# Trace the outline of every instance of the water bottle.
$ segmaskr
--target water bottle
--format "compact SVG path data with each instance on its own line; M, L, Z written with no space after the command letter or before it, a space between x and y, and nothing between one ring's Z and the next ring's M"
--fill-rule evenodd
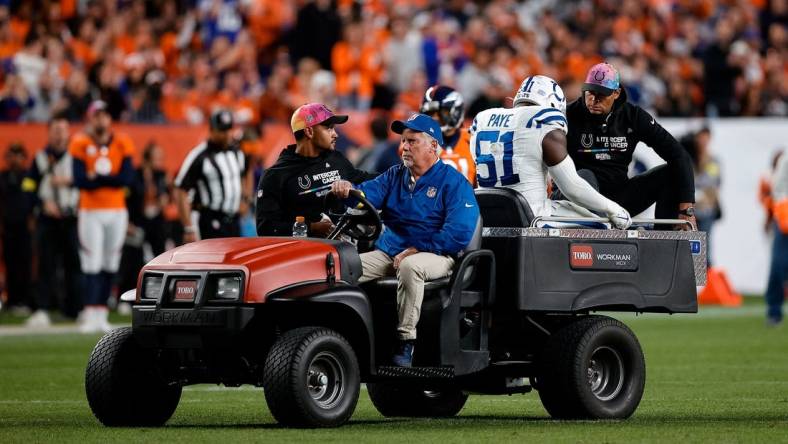
M307 237L307 231L308 229L303 216L297 216L294 223L292 237Z

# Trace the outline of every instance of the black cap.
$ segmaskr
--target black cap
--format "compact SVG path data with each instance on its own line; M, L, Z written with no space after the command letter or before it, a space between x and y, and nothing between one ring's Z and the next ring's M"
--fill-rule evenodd
M233 126L233 117L231 112L225 109L221 109L212 113L209 123L212 130L226 131L231 129Z

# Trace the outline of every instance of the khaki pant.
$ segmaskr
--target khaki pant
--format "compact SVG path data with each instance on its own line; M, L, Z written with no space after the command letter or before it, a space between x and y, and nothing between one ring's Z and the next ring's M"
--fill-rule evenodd
M406 340L416 339L416 325L419 319L424 292L424 282L448 276L451 272L454 262L453 258L425 252L420 252L407 257L401 262L398 271L393 268L393 258L378 249L360 255L364 272L359 280L360 284L377 278L396 275L398 279L397 296L398 324L397 330L399 339Z

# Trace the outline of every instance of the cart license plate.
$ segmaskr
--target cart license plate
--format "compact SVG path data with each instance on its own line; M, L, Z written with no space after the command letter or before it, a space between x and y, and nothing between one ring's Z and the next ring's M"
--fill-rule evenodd
M193 280L180 280L175 282L173 300L179 302L189 302L193 301L196 295L197 291L197 281Z

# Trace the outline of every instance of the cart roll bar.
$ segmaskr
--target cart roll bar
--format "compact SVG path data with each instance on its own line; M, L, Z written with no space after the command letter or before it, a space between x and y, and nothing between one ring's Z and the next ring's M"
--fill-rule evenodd
M530 226L533 228L537 228L539 223L544 222L580 223L601 223L606 224L610 223L609 219L600 217L570 217L548 216L536 216L533 220ZM682 219L659 219L637 218L632 218L632 224L635 225L656 224L667 225L686 225L690 227L690 231L697 231L695 226L688 220Z

